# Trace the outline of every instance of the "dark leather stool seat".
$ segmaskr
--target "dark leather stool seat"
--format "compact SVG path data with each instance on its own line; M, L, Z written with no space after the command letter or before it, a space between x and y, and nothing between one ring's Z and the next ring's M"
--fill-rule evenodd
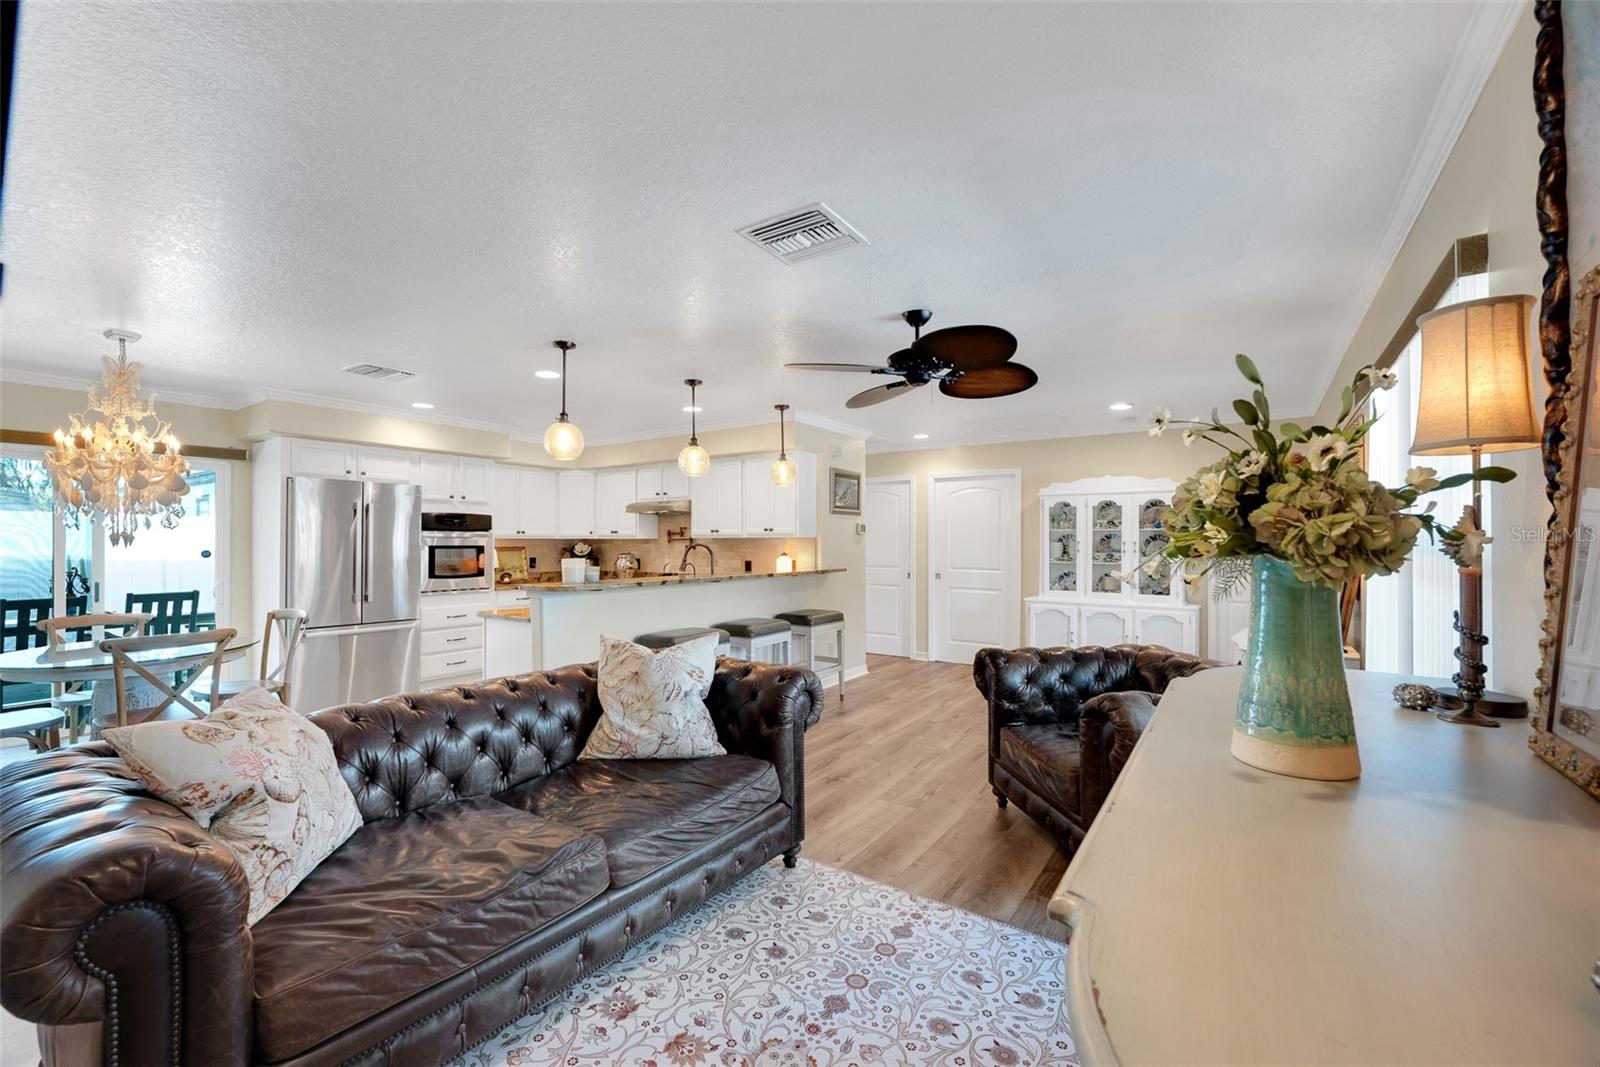
M715 624L715 628L725 631L732 637L751 638L786 632L792 629L790 622L777 618L750 617L726 621Z
M729 636L727 631L716 627L702 628L689 627L655 632L638 635L634 640L637 644L654 649L661 649L676 646L709 635L716 635L719 643L725 643Z
M816 626L844 622L844 614L838 610L814 608L805 608L796 610L777 613L774 617L787 622L794 626Z

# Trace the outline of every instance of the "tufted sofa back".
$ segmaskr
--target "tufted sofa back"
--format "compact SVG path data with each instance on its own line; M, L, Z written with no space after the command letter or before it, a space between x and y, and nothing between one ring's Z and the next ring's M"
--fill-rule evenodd
M454 799L492 796L575 762L601 712L594 664L584 664L441 690L396 696L375 702L331 707L309 717L331 737L337 759L365 821L396 817Z
M1163 693L1170 681L1216 664L1158 646L1119 645L1060 648L982 649L974 659L974 680L1002 723L1040 724L1076 720L1082 703L1103 693L1126 692Z

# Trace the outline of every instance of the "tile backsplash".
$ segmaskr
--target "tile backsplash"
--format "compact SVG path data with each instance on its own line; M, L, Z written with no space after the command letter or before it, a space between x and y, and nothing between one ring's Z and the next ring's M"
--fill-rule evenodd
M816 538L717 538L703 541L715 554L715 574L744 573L747 559L753 572L774 571L778 554L785 551L794 559L796 571L814 569L817 565ZM602 572L614 572L616 556L629 551L639 558L641 572L659 573L669 569L676 573L688 542L688 517L685 513L659 516L657 537L653 540L592 538L583 538L598 551ZM495 538L497 549L522 548L531 560L530 574L548 574L559 571L559 560L578 538L547 539ZM690 556L699 574L705 574L706 553L698 549Z

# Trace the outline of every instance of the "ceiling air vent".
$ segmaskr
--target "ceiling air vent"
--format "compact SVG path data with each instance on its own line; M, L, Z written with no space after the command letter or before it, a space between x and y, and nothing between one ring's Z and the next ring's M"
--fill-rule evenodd
M414 377L414 373L400 369L369 363L357 363L342 368L342 371L374 380L390 382L401 381Z
M861 233L824 204L816 203L757 223L739 230L740 234L782 261L792 263L851 247L870 243Z

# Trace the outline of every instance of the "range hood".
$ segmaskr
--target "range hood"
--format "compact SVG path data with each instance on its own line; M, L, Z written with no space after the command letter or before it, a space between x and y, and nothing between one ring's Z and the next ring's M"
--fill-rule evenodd
M636 514L655 515L671 513L690 513L690 502L688 497L682 498L656 498L638 501L625 506L625 513Z

